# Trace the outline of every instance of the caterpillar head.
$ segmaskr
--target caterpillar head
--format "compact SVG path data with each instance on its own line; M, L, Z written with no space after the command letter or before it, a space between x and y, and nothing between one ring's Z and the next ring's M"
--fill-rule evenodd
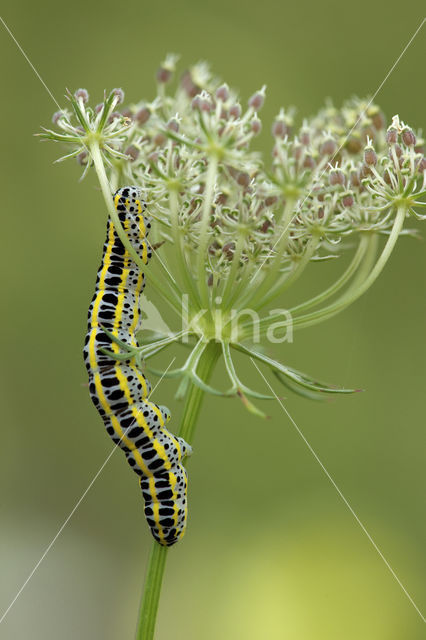
M140 214L145 210L146 206L142 199L142 192L140 188L136 186L128 186L120 188L116 191L113 197L114 199L114 204L118 212L130 214Z
M139 234L132 233L129 235L140 235L143 237L147 234L150 228L150 218L142 214L146 209L146 204L142 198L142 190L136 186L125 186L117 190L113 197L114 205L119 215L121 221L126 228L126 223L131 229L135 229L134 224L137 223L139 230Z

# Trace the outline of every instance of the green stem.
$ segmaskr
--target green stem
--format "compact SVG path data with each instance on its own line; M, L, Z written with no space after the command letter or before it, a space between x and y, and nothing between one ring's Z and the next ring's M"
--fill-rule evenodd
M210 160L207 172L204 193L204 199L201 218L197 262L198 285L200 292L202 302L205 308L209 308L209 295L206 277L205 266L209 237L209 224L214 193L214 188L217 176L218 160L214 155Z
M288 198L284 210L281 234L271 250L270 256L274 255L268 270L260 283L255 281L259 273L261 277L267 258L257 270L251 280L251 285L246 296L241 300L241 307L249 307L256 308L256 306L262 299L264 295L274 284L278 273L282 265L283 255L288 243L291 223L295 214L294 210L295 200L292 198Z
M153 640L160 595L168 548L160 545L154 541L151 550L140 609L136 636L136 640ZM192 384L188 390L180 425L179 434L191 445L195 428L202 404L205 391ZM199 362L197 373L203 381L208 382L220 354L220 347L214 342L210 342L205 349Z

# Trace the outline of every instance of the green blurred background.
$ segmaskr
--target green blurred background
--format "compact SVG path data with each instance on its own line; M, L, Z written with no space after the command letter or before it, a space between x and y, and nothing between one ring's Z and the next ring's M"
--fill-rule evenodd
M238 402L207 397L196 436L195 453L190 464L190 520L186 539L170 551L156 637L182 639L400 640L425 638L425 625L277 403L268 402L269 422L248 414ZM55 104L0 24L3 69L2 132L2 357L1 382L2 406L0 572L0 612L6 608L112 448L89 398L81 352L87 313L104 235L105 209L93 174L79 184L80 168L72 162L51 165L63 150L51 144L41 144L32 134L50 123ZM7 5L3 17L61 105L65 88L87 87L95 104L105 88L123 87L128 101L154 97L154 71L167 52L180 52L182 68L202 58L210 61L215 72L241 91L242 102L264 83L268 86L260 148L270 149L270 122L281 105L297 104L300 116L313 114L330 95L337 105L352 94L365 95L375 91L423 18L423 2L328 2L314 3L237 2L86 3L79 0L70 4L17 2ZM366 388L363 394L319 404L288 395L284 403L421 610L426 608L424 487L426 348L426 250L424 242L403 237L378 283L348 311L326 323L296 334L295 344L278 346L274 354L286 363L339 384ZM0 627L2 639L132 639L150 542L136 479L117 451ZM424 26L375 99L390 118L395 112L414 127L426 126L424 73L426 30ZM339 264L309 272L296 293L302 299L341 268ZM174 383L164 381L154 397L171 408L176 429L182 406L173 399ZM264 384L255 370L245 366L248 383L261 389Z

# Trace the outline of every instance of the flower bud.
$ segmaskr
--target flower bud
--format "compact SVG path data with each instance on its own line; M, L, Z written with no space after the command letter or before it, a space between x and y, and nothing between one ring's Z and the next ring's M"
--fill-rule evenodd
M413 131L409 127L405 127L402 132L402 140L406 146L415 146L416 142L416 137Z
M279 138L284 139L285 137L288 133L288 128L286 124L283 120L278 119L273 123L272 128L272 134L275 138Z
M135 161L138 157L140 153L140 151L133 145L131 145L125 150L125 154L130 157L132 161Z
M227 102L228 98L229 100L230 94L229 89L227 84L222 84L216 91L216 97L217 99L222 101L223 102Z
M241 186L245 188L249 187L250 182L250 178L249 174L244 172L240 172L237 176L237 183Z
M265 87L264 87L259 91L257 92L252 95L248 102L248 106L255 110L255 111L259 111L262 107L264 103L265 96L264 91L265 93Z
M102 103L98 103L100 104L96 105L94 110L96 114L100 113L103 109L104 108L104 104Z
M239 103L236 103L230 107L229 112L230 117L232 117L235 119L236 119L240 118L242 111L241 107Z
M228 242L222 247L222 251L228 260L232 260L236 246L234 242Z
M121 113L123 117L127 118L127 119L131 120L133 119L133 115L130 109L128 108L124 108Z
M151 115L150 111L147 107L143 107L135 114L135 118L138 123L138 124L142 125L146 123L149 119Z
M74 94L75 100L80 100L84 103L82 104L87 104L89 100L89 95L86 89L80 88Z
M330 171L329 178L329 182L331 186L344 186L346 181L346 177L344 173L344 172L339 169L334 169Z
M265 204L267 207L271 207L272 206L276 203L278 198L275 196L269 196L265 198Z
M337 143L331 138L327 138L329 139L324 140L320 147L320 154L323 156L327 156L325 155L332 156L337 150Z
M350 208L354 203L354 198L352 194L351 193L347 193L343 196L342 201L342 203L345 208Z
M120 88L114 88L112 92L115 96L117 100L116 104L121 104L124 100L124 91Z
M386 141L388 145L395 144L398 140L398 133L397 129L393 127L389 127L386 134Z
M54 113L52 117L52 122L53 124L57 124L60 119L64 117L64 112L60 111L58 111Z
M385 128L386 124L386 120L384 114L380 111L379 111L372 116L372 122L376 130L381 130Z
M88 155L86 151L82 151L82 152L78 154L76 158L78 163L82 166L86 166L87 164L88 159Z
M171 79L172 73L170 70L163 67L159 67L156 74L156 78L158 83L164 84L168 82Z
M426 170L426 159L425 157L421 157L423 158L420 158L416 166L416 168L417 172L421 174L425 172Z
M178 121L174 118L171 118L167 124L167 129L168 129L177 133L179 130L179 125Z
M202 99L200 95L198 93L193 99L191 103L191 106L193 110L201 110Z
M254 134L257 135L261 132L262 128L262 124L259 118L253 118L251 122L251 129Z
M111 113L108 118L108 122L111 123L116 119L117 119L122 117L121 113L115 111Z
M315 168L316 164L314 159L311 155L307 154L304 159L303 163L303 167L307 169L313 170Z
M360 176L359 172L355 169L352 169L350 173L350 183L353 188L359 188L361 185Z
M154 136L153 141L156 146L163 146L166 141L166 137L163 133L159 132Z
M375 166L377 163L377 155L373 147L369 146L365 148L364 153L364 160L365 164L371 166Z

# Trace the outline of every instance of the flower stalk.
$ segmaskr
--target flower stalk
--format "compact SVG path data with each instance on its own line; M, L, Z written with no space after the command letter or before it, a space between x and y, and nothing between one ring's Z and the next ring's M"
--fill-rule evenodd
M168 549L154 541L150 553L143 594L140 607L136 636L136 640L152 640L154 636L155 626ZM192 445L195 430L205 393L200 387L191 383L186 394L186 398L179 431L179 435L187 442ZM213 371L219 355L219 350L215 343L210 343L203 353L198 364L199 378L207 384Z

